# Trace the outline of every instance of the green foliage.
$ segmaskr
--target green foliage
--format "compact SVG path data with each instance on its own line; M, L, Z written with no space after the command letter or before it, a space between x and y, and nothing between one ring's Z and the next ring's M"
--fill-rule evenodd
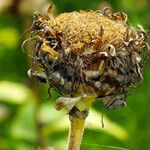
M47 100L48 95L46 86L30 80L27 76L27 71L29 67L30 59L21 50L21 43L28 37L27 32L21 37L24 30L30 26L32 21L31 18L32 14L28 12L23 12L19 4L14 2L11 7L6 7L0 14L0 91L0 150L31 150L38 146L49 146L54 147L58 150L63 150L65 147L67 139L68 127L69 125L67 112L64 110L59 112L54 109L54 103L59 95L53 90L51 91L52 95L51 99ZM87 121L87 126L81 148L81 150L107 150L115 149L150 150L150 145L149 141L150 133L150 118L149 116L150 112L149 105L150 91L149 93L150 85L150 62L149 59L145 69L144 76L144 80L141 87L136 90L130 90L130 94L127 99L127 107L114 110L103 110L101 101L97 101L93 104L93 108ZM122 0L118 1L116 0L112 1L88 0L89 1L81 0L54 0L54 11L58 13L68 11L84 9L98 9L104 6L112 6L113 9L117 11L125 11L128 15L130 23L135 26L139 23L143 25L145 28L149 29L150 25L150 1L148 0ZM101 116L102 110L104 114L104 120L105 127L101 128ZM39 5L35 4L32 6L35 7ZM0 1L0 7L2 4ZM20 1L22 4L23 0ZM45 5L43 0L43 5Z

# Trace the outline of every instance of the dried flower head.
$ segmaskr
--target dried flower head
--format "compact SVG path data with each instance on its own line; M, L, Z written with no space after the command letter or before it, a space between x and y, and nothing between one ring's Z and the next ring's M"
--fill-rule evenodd
M35 12L34 17L31 36L31 40L35 40L33 55L33 62L42 68L42 73L38 72L33 68L29 71L29 75L41 81L49 84L49 86L55 88L59 93L71 95L74 97L82 94L93 95L98 98L102 98L106 108L115 108L125 106L125 98L129 87L137 85L143 78L143 70L144 64L142 48L146 47L147 33L140 24L138 29L137 29L127 24L128 19L126 14L122 12L114 13L110 8L106 8L102 11L94 11L90 10L77 12L63 13L56 17L52 13L52 6L50 6L46 16L38 12Z

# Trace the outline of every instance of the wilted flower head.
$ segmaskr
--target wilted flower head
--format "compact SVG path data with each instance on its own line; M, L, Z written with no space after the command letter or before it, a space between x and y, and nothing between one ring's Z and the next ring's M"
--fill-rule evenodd
M56 17L51 13L51 5L46 16L38 12L35 13L32 29L32 37L35 41L33 56L33 62L39 65L42 69L42 73L39 73L32 68L29 72L30 75L40 80L49 84L49 86L54 88L60 93L74 96L74 97L82 94L93 95L98 98L102 98L106 108L113 108L120 107L125 105L125 98L129 87L138 85L136 84L143 79L143 70L144 64L142 48L146 47L147 33L140 24L137 29L129 25L127 15L122 12L114 13L111 9L107 8L102 11L94 11L90 10L77 12L63 13Z

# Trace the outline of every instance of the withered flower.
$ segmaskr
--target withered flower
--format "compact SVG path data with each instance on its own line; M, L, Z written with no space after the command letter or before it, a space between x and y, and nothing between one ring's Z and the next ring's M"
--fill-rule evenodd
M29 70L29 76L33 77L41 81L49 84L49 86L55 89L60 93L65 95L66 97L59 98L56 103L56 107L58 110L65 106L71 116L82 119L86 118L89 109L80 109L77 104L80 99L86 99L86 97L100 98L102 99L106 108L115 108L125 106L125 100L129 87L135 86L143 80L143 69L145 62L143 58L144 56L143 48L147 46L146 42L147 40L147 33L140 24L137 29L128 24L128 19L126 14L122 12L115 13L110 8L106 8L102 11L94 11L90 10L77 12L63 13L55 17L52 13L52 6L50 6L47 12L47 16L35 11L32 29L31 40L35 41L33 53L33 62L41 68L43 72L38 72L33 68Z

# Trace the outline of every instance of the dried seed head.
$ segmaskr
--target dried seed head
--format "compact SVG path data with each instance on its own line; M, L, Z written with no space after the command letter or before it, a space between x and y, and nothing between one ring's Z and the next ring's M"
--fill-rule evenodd
M34 59L33 61L41 67L46 76L45 81L51 86L61 93L71 94L75 96L85 93L89 95L95 93L97 97L104 98L104 103L107 108L113 108L120 107L125 105L124 98L115 98L119 95L126 94L129 87L135 85L143 79L143 68L144 62L142 56L142 49L145 45L147 38L147 33L140 24L138 30L130 26L126 23L128 18L126 14L122 12L114 13L111 9L107 8L102 12L98 11L86 11L63 13L56 17L52 15L51 5L48 10L48 16L45 16L39 13L35 13L32 30L34 33L35 45L33 53ZM39 73L38 76L40 78Z

